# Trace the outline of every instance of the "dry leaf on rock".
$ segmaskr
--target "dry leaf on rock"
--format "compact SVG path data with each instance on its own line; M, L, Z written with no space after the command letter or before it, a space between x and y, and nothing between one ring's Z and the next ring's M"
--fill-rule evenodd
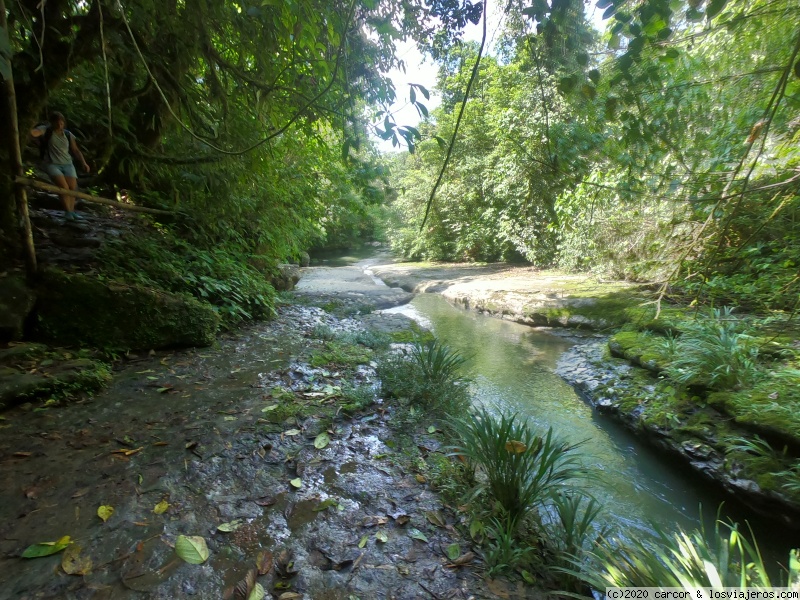
M61 566L65 573L69 575L86 575L91 572L93 564L91 558L87 556L81 556L81 547L75 544L71 544L66 549L62 557Z
M263 551L258 553L256 560L256 568L259 575L266 575L272 570L273 562L273 554L269 551Z

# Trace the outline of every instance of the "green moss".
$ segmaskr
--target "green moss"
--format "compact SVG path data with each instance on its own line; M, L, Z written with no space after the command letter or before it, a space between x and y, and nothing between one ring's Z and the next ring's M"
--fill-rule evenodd
M146 349L182 346L205 346L213 343L220 320L213 308L192 298L163 293L143 287L109 283L81 274L70 275L51 269L44 272L39 288L38 317L38 335L47 340L66 345L86 345L99 348L116 349Z
M417 323L412 323L409 329L390 332L389 334L390 338L393 343L412 343L414 342L427 343L435 339L435 337L431 331L421 328Z
M778 437L800 447L800 375L779 371L750 389L733 392L716 392L709 395L708 402L726 412L739 424L754 430Z
M633 363L654 372L659 373L664 370L668 362L664 346L664 339L649 332L621 331L610 338L608 345L612 355L624 358Z

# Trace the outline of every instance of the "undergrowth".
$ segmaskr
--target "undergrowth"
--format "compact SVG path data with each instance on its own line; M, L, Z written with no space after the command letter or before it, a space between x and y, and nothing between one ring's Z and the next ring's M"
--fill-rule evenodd
M164 229L130 234L123 240L114 240L105 245L98 254L102 277L135 283L179 294L186 294L211 304L221 317L223 326L229 328L247 321L267 319L274 314L275 291L265 275L250 263L257 258L232 244L204 248L181 239Z

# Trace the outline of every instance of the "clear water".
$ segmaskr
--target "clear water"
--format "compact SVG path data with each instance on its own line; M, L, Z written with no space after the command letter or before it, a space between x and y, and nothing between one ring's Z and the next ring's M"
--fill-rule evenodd
M751 511L739 505L693 474L688 467L640 442L635 436L609 418L597 413L565 382L553 372L559 356L573 343L552 333L453 307L437 294L421 294L409 304L389 311L403 313L431 328L439 339L470 358L468 368L477 401L492 409L516 412L541 428L553 427L558 436L571 442L583 442L580 451L584 462L597 476L589 485L591 493L605 506L605 518L623 538L653 533L654 525L671 532L679 526L689 530L703 526L712 531L718 505L725 499L723 515L740 522L748 520L755 530L766 558L785 562L789 548L800 544L772 524L762 522Z

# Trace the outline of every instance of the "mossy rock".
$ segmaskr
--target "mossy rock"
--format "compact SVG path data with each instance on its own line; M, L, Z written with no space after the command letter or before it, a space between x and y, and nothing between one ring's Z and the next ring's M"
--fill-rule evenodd
M667 365L667 360L662 348L662 338L648 332L626 331L621 331L609 339L608 346L612 356L623 358L656 374L661 373Z
M63 345L78 345L120 350L194 346L206 346L213 343L220 320L213 308L192 298L165 293L140 286L104 282L86 275L65 273L51 269L44 272L39 287L39 299L37 303L37 333L39 338Z
M17 275L8 275L0 278L0 341L10 341L23 339L25 326L29 315L33 309L36 299L34 292L27 285L24 277Z
M57 350L51 350L37 344L22 344L1 352L0 357L0 408L4 408L27 401L43 398L59 400L86 393L91 393L103 388L111 379L110 367L104 362L86 357L73 357L71 353Z
M800 376L780 372L777 376L773 375L750 389L733 392L714 392L708 396L709 403L719 408L732 417L739 424L768 438L774 439L779 443L787 443L800 449Z

